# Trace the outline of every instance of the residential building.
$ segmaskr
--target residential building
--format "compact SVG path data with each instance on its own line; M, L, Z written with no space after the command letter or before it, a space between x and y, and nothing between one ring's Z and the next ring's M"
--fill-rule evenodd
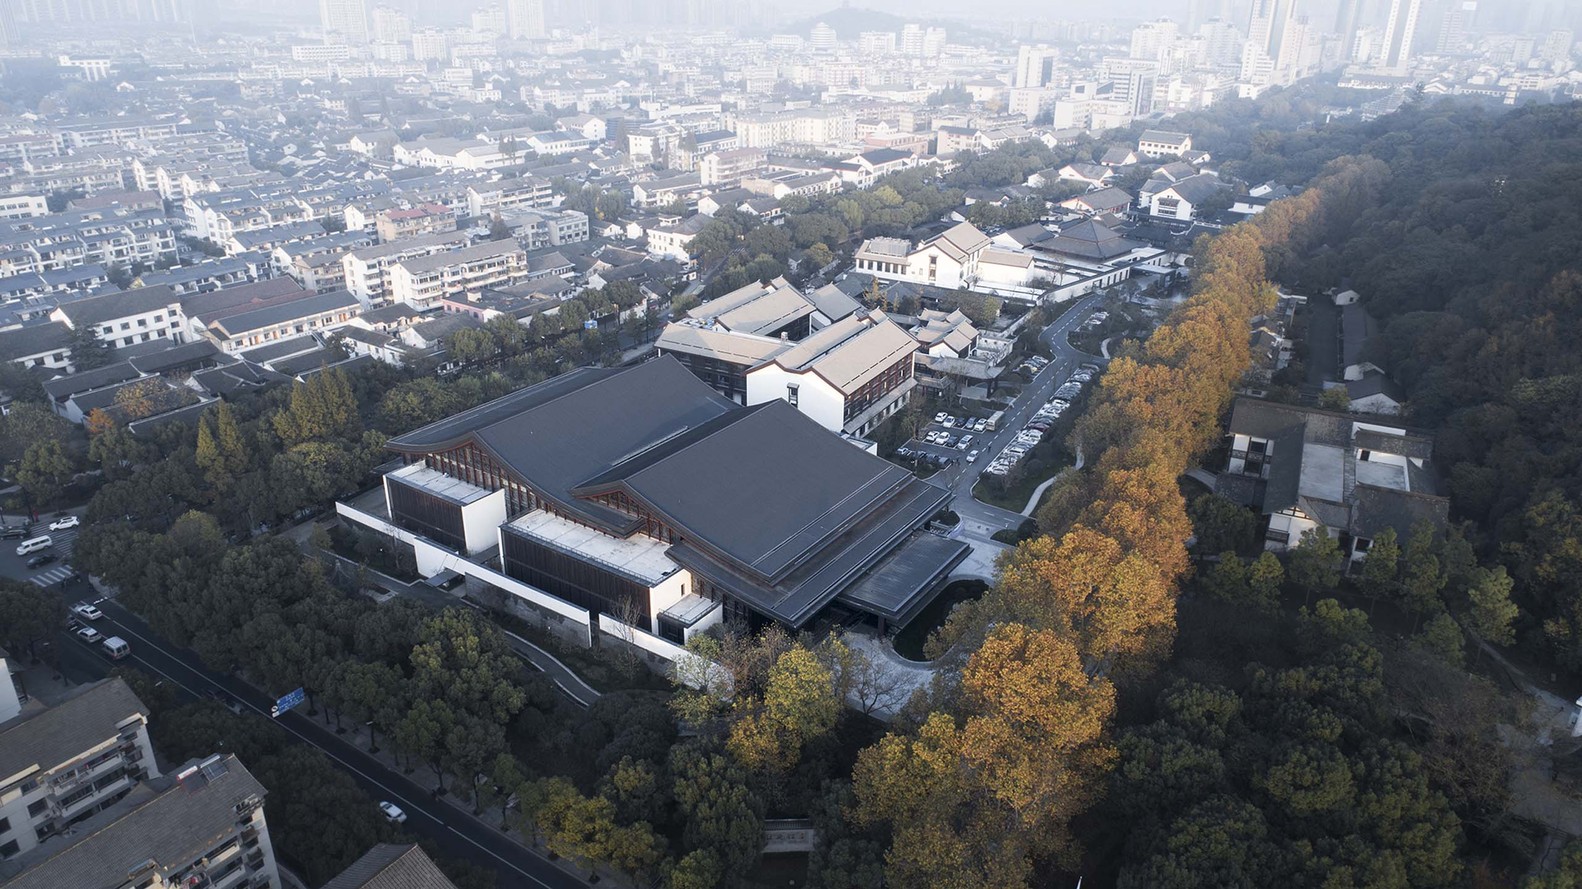
M201 886L216 889L278 889L281 883L262 803L266 791L233 754L217 754L202 760L192 760L169 777L153 778L135 787L121 804L82 823L73 835L51 841L5 865L21 869L6 884L9 889L55 889L93 886L108 889L178 889Z
M122 799L139 783L160 776L147 731L147 709L121 678L113 678L82 686L49 708L36 702L0 725L0 856L9 866L44 844L48 849L65 841L50 839ZM2 683L9 688L12 682L7 674ZM64 882L55 887L88 884ZM8 875L0 869L0 881Z
M1019 47L1012 83L1012 88L1041 88L1049 85L1054 79L1055 66L1060 52L1053 47L1024 45Z
M1349 415L1243 397L1236 400L1227 430L1230 456L1225 470L1217 477L1216 492L1232 501L1258 509L1267 519L1266 548L1279 551L1298 545L1304 531L1324 526L1351 560L1361 559L1377 534L1391 527L1403 541L1420 522L1442 532L1448 522L1448 499L1435 493L1431 438L1399 426L1369 421Z
M750 406L779 398L825 428L859 437L866 436L887 418L904 408L916 386L913 361L919 345L913 338L881 312L854 314L814 333L746 373L746 401Z
M436 233L455 231L457 227L456 215L447 207L431 203L423 203L410 208L393 208L379 212L376 216L375 226L379 241L384 243Z
M972 385L990 384L1003 374L1006 363L1014 348L1014 340L981 333L959 309L948 311L924 309L918 314L918 323L908 331L921 347L916 359L918 384L940 390L949 388L956 382Z
M977 278L979 260L991 241L984 234L969 223L963 222L939 234L914 244L904 239L892 238L872 238L863 242L854 255L854 270L888 280L928 284L951 289L970 286Z
M581 368L387 442L407 463L386 475L383 504L364 498L337 506L346 519L385 529L414 546L420 573L431 574L445 568L477 578L511 596L552 606L558 613L620 620L643 638L667 641L670 647L645 644L674 658L689 635L725 617L760 626L774 621L796 631L832 605L884 628L906 625L931 600L969 550L967 545L919 530L949 499L949 493L842 440L779 397L747 408L719 396L673 359L664 356L629 368ZM463 558L499 546L499 563Z
M525 250L513 240L487 242L457 250L404 260L391 267L389 298L409 305L421 311L437 308L441 298L489 286L507 285L526 278L527 267Z
M345 289L324 293L303 292L299 295L278 298L244 311L214 313L204 328L204 334L228 354L237 354L266 343L330 331L345 325L361 313L361 302Z
M378 306L385 302L389 295L391 269L400 262L454 250L469 244L470 236L465 232L451 231L422 236L350 251L344 258L345 287L366 306Z
M14 194L16 195L0 195L0 220L23 219L49 215L46 197L41 195Z
M71 348L73 330L64 323L46 321L8 329L0 330L0 361L13 362L29 368L45 368L67 370L72 369Z
M63 323L72 330L89 329L95 331L99 339L113 346L122 347L161 338L183 342L185 325L180 303L182 295L168 286L135 288L131 290L63 303L49 315L52 320Z
M1149 215L1170 219L1191 220L1197 218L1200 208L1216 196L1226 192L1228 187L1219 177L1209 174L1199 174L1180 180L1153 194L1149 201Z
M544 0L506 0L509 37L514 40L533 40L542 39L548 36L545 21Z
M546 209L555 205L555 197L552 186L548 180L533 176L518 177L489 183L469 185L467 189L467 203L469 215L475 219L481 219L505 211L517 209Z
M1387 70L1404 73L1410 69L1414 41L1421 12L1422 0L1390 0L1383 50L1382 67Z
M320 0L320 19L325 41L329 43L347 43L355 45L366 45L369 41L369 33L365 0Z
M1156 159L1180 156L1192 150L1192 140L1189 134L1158 130L1146 130L1139 138L1137 152L1146 157Z

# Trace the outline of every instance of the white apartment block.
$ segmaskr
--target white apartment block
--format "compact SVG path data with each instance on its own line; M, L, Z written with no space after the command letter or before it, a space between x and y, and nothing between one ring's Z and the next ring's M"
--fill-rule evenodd
M48 215L49 212L46 199L43 195L0 195L0 219L23 219Z
M516 179L501 180L497 182L472 185L467 188L467 204L470 217L479 218L514 209L545 209L554 205L555 198L550 181L537 177L527 176Z
M111 679L78 688L71 696L51 707L31 709L0 725L0 860L7 861L25 855L73 825L123 798L137 783L160 776L148 735L146 708L121 679ZM7 874L0 869L0 883L4 883ZM9 675L0 678L9 687Z
M454 250L466 246L470 238L466 232L456 231L427 235L350 251L343 259L345 274L345 287L366 306L376 306L385 302L389 295L391 286L391 270L401 262Z
M90 329L96 332L99 339L114 347L124 347L161 338L182 343L184 322L179 293L167 286L138 288L65 303L49 314L51 320L63 323L73 330Z
M6 884L9 889L55 889L92 886L104 889L277 889L282 884L263 808L265 789L232 754L218 754L185 764L170 777L153 779L133 789L121 804L89 820L72 836L62 837L8 863L20 871Z
M403 302L420 311L438 308L441 298L491 286L508 285L525 279L527 274L526 253L516 241L510 239L483 243L459 250L406 260L395 265L391 271L390 300Z
M729 123L731 129L737 134L739 146L768 148L785 145L818 145L854 140L856 131L855 114L837 109L816 109L810 108L769 114L741 115Z

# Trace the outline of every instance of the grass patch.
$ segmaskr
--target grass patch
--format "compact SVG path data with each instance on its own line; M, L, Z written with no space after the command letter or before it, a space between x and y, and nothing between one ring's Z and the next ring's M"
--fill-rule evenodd
M957 604L979 598L989 588L985 582L978 580L961 580L950 584L909 624L896 634L893 641L894 648L901 656L914 661L926 661L923 650L928 637L941 626Z
M1022 474L1022 478L1008 485L1004 485L990 477L982 479L974 489L974 498L980 501L1013 512L1020 513L1038 486L1074 464L1074 459L1062 449L1051 462L1044 464L1042 468L1029 467Z

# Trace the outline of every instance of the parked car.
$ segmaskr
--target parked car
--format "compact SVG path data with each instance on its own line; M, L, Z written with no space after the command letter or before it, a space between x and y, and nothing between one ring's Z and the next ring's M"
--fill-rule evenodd
M377 805L388 822L395 824L399 824L403 823L407 820L407 816L401 808L388 801L380 801Z
M20 539L26 537L30 532L30 528L23 526L6 526L0 529L0 539Z
M943 424L949 418L949 414L945 412L938 412L934 418L934 422L937 424Z
M52 531L58 531L78 527L80 524L80 517L73 515L67 515L61 517L50 523L49 528Z
M981 433L985 431L987 426L987 418L979 418L974 421L973 428L975 432Z
M73 613L87 620L96 621L103 617L103 613L95 606L89 603L79 603L70 608Z
M76 631L76 635L80 640L90 644L99 644L105 637L97 628L84 626Z

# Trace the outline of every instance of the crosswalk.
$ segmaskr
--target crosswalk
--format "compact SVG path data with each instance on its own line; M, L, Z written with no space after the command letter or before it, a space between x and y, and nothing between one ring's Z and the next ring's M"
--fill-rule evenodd
M53 541L53 548L49 551L58 557L57 561L44 570L30 577L30 581L42 587L58 584L73 574L73 569L67 564L70 560L79 529L68 529L61 531L53 531L47 532Z

